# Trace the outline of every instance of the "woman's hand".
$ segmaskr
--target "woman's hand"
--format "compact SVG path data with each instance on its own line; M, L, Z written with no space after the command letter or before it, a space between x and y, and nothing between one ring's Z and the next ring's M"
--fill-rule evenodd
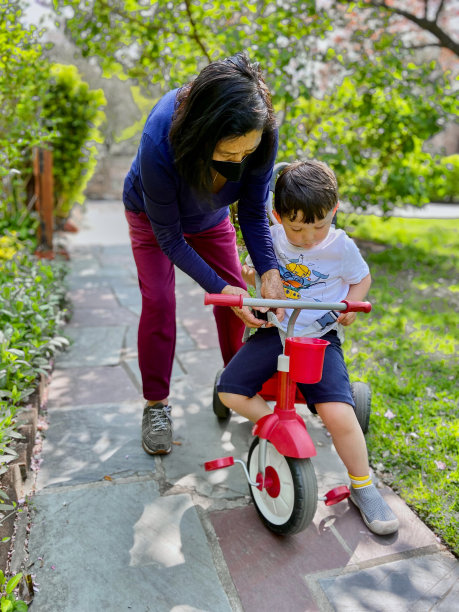
M248 264L243 264L241 270L242 277L243 279L246 284L255 287L256 285L256 281L255 279L256 275L255 270L253 267L246 265Z
M263 298L276 299L285 299L285 295L280 275L278 269L271 269L264 273L261 278L261 295ZM272 309L276 315L278 321L283 321L285 314L285 310L282 308L275 308L277 309Z
M257 328L262 327L265 323L265 321L256 318L252 312L246 305L241 308L235 307L231 307L234 313L244 322L247 327L253 328ZM245 297L250 297L247 291L239 287L226 285L221 292L222 294L231 295L242 295Z

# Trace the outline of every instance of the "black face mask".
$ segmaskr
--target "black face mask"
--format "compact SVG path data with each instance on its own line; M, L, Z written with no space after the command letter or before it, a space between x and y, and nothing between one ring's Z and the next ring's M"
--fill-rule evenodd
M248 155L240 162L236 162L222 161L212 160L211 164L213 168L230 182L239 182L246 167L249 161L250 154Z

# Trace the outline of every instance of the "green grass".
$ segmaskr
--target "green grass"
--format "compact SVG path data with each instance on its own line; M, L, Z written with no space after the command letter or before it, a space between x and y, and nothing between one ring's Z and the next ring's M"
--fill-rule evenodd
M371 464L383 478L447 544L455 554L459 555L458 446L459 433L457 380L458 309L459 220L427 220L394 218L386 220L371 216L359 218L341 215L340 223L358 243L370 266L373 282L369 297L374 307L370 315L359 315L357 322L348 329L345 350L351 378L370 382L373 395L370 429L367 439Z

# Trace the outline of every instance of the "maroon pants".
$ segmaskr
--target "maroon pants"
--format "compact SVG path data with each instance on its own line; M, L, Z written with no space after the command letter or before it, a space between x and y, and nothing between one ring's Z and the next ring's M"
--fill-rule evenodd
M134 258L136 264L142 300L142 305L138 333L138 357L143 386L143 394L146 400L159 400L168 396L176 339L175 302L175 276L173 264L160 248L157 242L150 223L145 213L137 213L125 210ZM227 217L222 223L208 230L195 234L185 234L186 241L214 270L218 275L230 285L247 288L241 276L241 267L238 256L234 228ZM223 360L226 365L241 346L244 323L227 307L214 307L214 313Z

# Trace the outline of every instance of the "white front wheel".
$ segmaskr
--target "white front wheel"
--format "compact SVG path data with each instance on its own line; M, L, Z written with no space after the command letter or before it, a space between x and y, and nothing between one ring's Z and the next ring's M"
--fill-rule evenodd
M286 457L279 453L274 446L268 442L266 456L266 470L265 474L266 486L261 490L254 486L250 486L250 492L258 513L263 523L274 533L286 535L296 533L305 529L311 522L316 512L318 492L314 469L309 458L301 459ZM252 481L260 480L259 457L260 447L259 438L255 438L249 451L248 462L248 470Z

